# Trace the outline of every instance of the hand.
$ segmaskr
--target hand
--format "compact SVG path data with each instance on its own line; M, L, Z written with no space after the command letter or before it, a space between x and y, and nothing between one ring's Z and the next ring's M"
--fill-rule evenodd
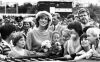
M4 55L0 55L0 59L1 59L5 60L3 59L8 58Z
M86 59L89 59L92 55L93 54L86 56Z
M93 56L98 57L100 55L97 51L93 51Z
M70 55L65 55L64 57L68 59L72 58L71 57Z
M74 59L76 62L76 60L80 60L78 56L77 55Z

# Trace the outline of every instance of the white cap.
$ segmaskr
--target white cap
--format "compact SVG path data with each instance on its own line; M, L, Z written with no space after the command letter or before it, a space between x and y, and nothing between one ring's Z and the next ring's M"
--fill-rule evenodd
M25 22L33 22L33 19L35 18L29 17L27 18L26 18L22 21Z

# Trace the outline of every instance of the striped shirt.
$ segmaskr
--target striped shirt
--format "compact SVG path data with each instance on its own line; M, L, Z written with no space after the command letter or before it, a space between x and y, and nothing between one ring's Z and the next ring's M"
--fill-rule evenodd
M7 55L8 55L8 54L11 50L12 49L8 46L9 45L4 42L7 42L3 40L0 44L0 54Z

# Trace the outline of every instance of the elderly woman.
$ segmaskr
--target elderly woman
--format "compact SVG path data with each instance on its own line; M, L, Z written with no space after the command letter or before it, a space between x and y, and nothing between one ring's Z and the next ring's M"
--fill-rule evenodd
M40 48L43 41L47 40L51 41L51 34L52 34L48 29L49 25L50 26L52 19L52 18L51 14L45 11L41 11L37 13L36 16L36 25L33 30L27 33L27 41L26 42L28 50L35 51L39 51Z

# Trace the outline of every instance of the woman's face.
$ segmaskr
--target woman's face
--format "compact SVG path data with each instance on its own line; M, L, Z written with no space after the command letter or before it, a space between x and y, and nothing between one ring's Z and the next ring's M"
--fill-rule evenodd
M87 38L83 38L81 41L82 48L83 47L85 47L90 45L89 39L88 41Z
M23 48L25 45L25 38L23 37L18 41L16 46Z
M26 29L30 28L30 23L29 22L25 22L24 25L25 30Z
M48 17L42 17L44 18L40 18L39 22L39 26L45 27L46 25L47 27L48 21Z
M62 34L63 38L62 36L63 41L66 41L70 39L70 35L69 32L63 31L62 30Z
M18 22L18 27L22 28L21 27L23 26L23 22Z

